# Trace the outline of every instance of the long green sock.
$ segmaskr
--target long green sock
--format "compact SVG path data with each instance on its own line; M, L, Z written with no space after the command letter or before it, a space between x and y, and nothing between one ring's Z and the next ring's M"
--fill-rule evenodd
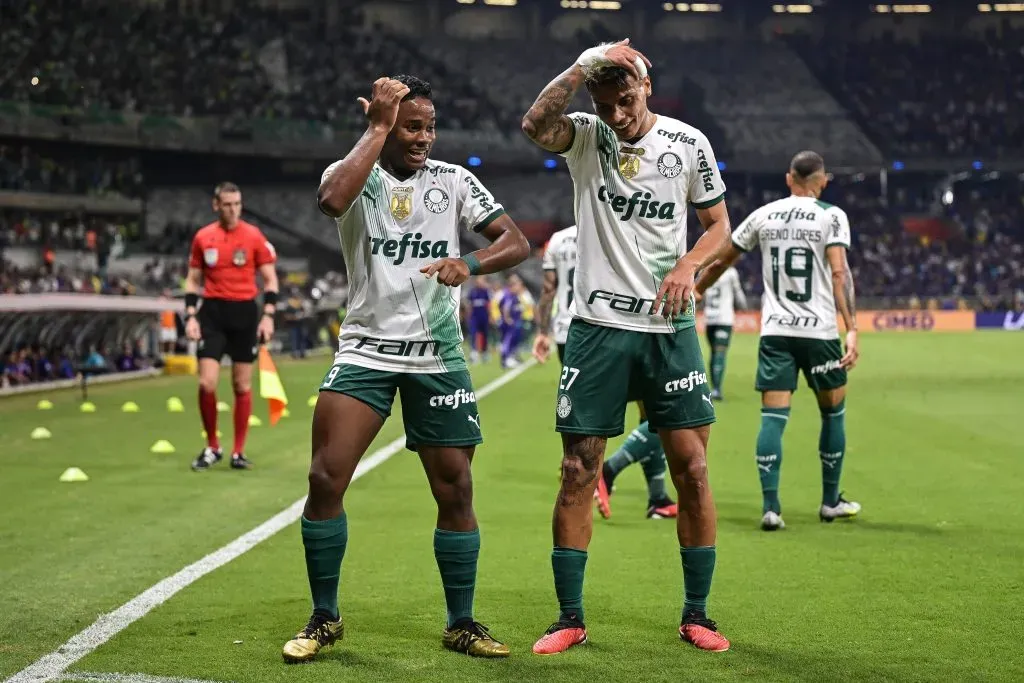
M345 552L348 538L347 519L346 513L342 512L340 516L329 520L317 521L309 520L303 516L301 520L301 531L305 554L307 572L313 603L314 611L334 620L339 619L338 598L338 589L342 562Z
M583 587L586 563L588 555L588 551L555 546L552 553L552 567L554 575L555 588L560 610L560 619L573 619L583 622L584 618L583 601Z
M726 354L724 350L720 350L712 349L710 368L711 372L711 383L713 388L721 392L724 379L726 364Z
M660 438L655 434L650 433L647 421L643 421L629 435L624 443L612 456L607 459L603 467L604 478L610 482L624 469L634 463L640 463L643 469L651 502L660 502L668 498L665 482L667 464Z
M434 529L434 551L444 590L447 608L447 624L449 628L461 620L472 619L477 567L480 545L479 528L469 532L462 532Z
M698 547L680 547L682 563L685 599L683 609L683 617L691 610L699 610L706 613L707 605L707 599L710 592L716 560L716 546L700 546Z
M819 440L819 455L822 467L822 505L834 506L838 503L840 494L839 487L846 446L845 423L845 400L834 407L821 411L822 423Z
M790 415L790 408L762 408L761 425L757 440L756 451L756 461L761 484L763 499L763 512L771 511L781 514L781 506L778 494L783 451L782 444L782 436Z

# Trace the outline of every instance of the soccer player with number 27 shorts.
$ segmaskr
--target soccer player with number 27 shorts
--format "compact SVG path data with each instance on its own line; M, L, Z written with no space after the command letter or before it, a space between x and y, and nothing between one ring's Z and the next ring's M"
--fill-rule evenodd
M510 651L475 620L473 608L480 535L472 503L473 492L470 466L476 446L482 442L476 398L462 349L459 287L472 275L492 273L517 265L529 255L528 241L483 185L466 168L427 159L435 138L435 112L429 83L410 76L377 79L372 88L372 100L360 99L369 123L366 131L345 158L329 166L322 176L318 194L320 208L337 222L350 288L350 304L339 335L339 350L321 385L314 413L308 496L300 524L314 612L306 625L282 650L286 662L309 661L325 646L343 637L343 623L338 604L339 577L349 535L343 499L358 463L388 418L397 392L401 398L407 447L418 454L437 505L434 551L447 603L447 623L441 640L445 648L475 656L506 657ZM486 248L459 257L460 229L473 229L492 242Z
M678 495L677 527L685 596L678 635L703 650L725 651L730 644L706 614L716 555L716 514L707 474L706 449L714 412L695 325L693 291L695 274L727 244L730 227L724 199L725 190L710 144L700 131L680 121L655 114L646 107L652 88L647 59L629 45L629 39L585 50L577 62L546 86L523 119L523 130L537 145L565 157L574 182L574 200L578 231L578 256L572 311L556 404L556 428L563 441L562 479L554 510L552 566L560 613L558 619L534 645L535 654L555 655L587 640L583 602L584 573L593 524L591 500L600 474L607 438L623 433L626 402L642 399L651 430L660 436ZM687 204L692 204L706 230L689 253L686 249ZM597 115L564 113L581 85L586 85Z
M761 425L756 444L756 460L763 496L761 529L771 531L784 528L779 492L783 432L789 419L791 402L801 372L815 393L821 417L819 452L823 485L819 518L825 522L857 516L861 504L843 499L839 485L846 447L845 424L846 375L858 359L854 280L846 259L851 242L849 220L843 210L819 199L828 182L823 157L810 150L795 155L785 180L793 194L757 209L740 224L721 258L703 272L697 284L698 293L709 289L743 253L759 247L762 252L764 286L756 388L762 395ZM837 316L842 316L846 330L845 352L838 335Z
M538 307L537 323L538 331L533 344L533 356L541 363L545 363L550 355L552 326L559 362L563 362L567 337L573 316L571 310L575 273L578 262L578 227L574 225L553 233L546 246L543 257L544 285ZM677 505L668 495L665 487L666 461L660 440L651 434L641 407L641 423L630 434L621 448L605 461L595 494L596 505L602 517L611 517L610 496L613 490L615 477L630 464L641 463L648 489L647 519L667 519L677 517ZM552 309L556 304L557 312L552 319Z
M189 267L185 283L186 299L186 336L198 342L199 408L208 444L192 462L192 470L205 471L223 458L217 431L217 389L221 359L226 354L232 359L232 382L235 398L233 413L234 435L231 463L232 469L249 469L253 464L243 455L252 407L252 364L256 356L258 343L269 341L274 332L273 318L278 294L278 281L275 269L276 254L274 248L257 227L241 220L242 200L240 189L232 183L222 183L214 190L213 205L219 219L197 231L191 246ZM263 310L257 308L257 271L264 281ZM200 284L203 288L203 304L197 310Z

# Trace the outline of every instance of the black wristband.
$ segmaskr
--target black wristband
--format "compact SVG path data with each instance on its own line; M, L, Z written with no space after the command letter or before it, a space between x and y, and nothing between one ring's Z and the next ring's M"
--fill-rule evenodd
M197 308L199 301L199 295L195 293L185 293L185 303L186 309L191 308Z
M278 292L274 291L265 291L263 294L263 301L264 305L272 305L276 306L278 299Z

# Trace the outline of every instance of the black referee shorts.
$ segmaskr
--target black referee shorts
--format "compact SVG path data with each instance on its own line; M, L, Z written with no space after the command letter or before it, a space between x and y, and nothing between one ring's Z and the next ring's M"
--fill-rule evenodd
M197 313L197 319L201 328L201 339L198 345L197 358L209 358L219 361L226 353L234 363L253 363L257 353L257 329L259 321L259 311L255 300L239 301L232 301L220 299L204 299Z

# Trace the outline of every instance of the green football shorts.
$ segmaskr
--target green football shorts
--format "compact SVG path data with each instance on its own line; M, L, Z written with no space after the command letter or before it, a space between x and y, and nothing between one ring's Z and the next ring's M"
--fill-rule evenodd
M596 325L575 318L570 325L556 400L556 432L595 436L616 436L624 433L624 415L627 402L642 399L650 430L693 428L715 422L715 414L696 329L692 327L669 333L649 333Z
M475 394L469 372L465 370L433 374L384 371L343 363L331 366L320 387L320 391L331 391L345 394L366 404L386 420L390 415L396 392L400 394L407 449L415 451L418 445L439 446L473 446L483 442Z
M835 389L847 385L847 371L839 365L843 354L842 344L838 338L826 340L773 335L760 337L755 389L760 392L769 391L797 391L798 375L802 372L810 388L815 391Z

